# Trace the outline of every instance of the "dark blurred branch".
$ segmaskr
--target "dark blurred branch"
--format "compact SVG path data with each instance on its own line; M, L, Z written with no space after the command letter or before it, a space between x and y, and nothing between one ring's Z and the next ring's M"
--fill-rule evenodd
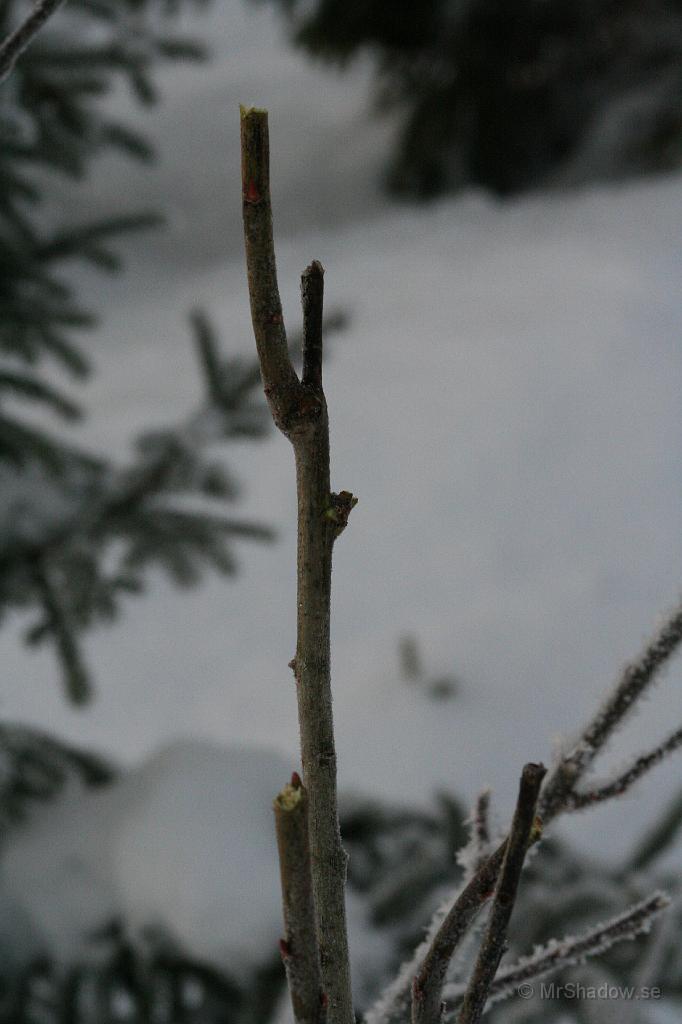
M19 56L28 47L35 36L46 22L62 5L65 0L37 0L33 11L0 45L0 83L10 75Z

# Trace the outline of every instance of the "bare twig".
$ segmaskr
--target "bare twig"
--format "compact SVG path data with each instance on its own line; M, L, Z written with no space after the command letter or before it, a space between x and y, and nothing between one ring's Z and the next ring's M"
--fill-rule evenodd
M488 991L487 1009L494 1003L515 995L520 984L537 980L563 968L583 962L587 958L601 954L619 942L632 940L642 933L648 932L654 919L670 905L670 899L660 891L655 893L616 916L576 937L568 936L560 940L554 940L536 949L531 956L523 957L498 972ZM444 991L444 996L455 1005L451 1008L456 1009L461 1004L465 990L464 986L450 985ZM450 1020L459 1024L459 1019L455 1013Z
M673 733L662 743L651 751L641 755L632 763L630 767L615 778L603 784L584 791L573 790L568 794L566 810L579 810L621 795L627 791L632 785L652 768L661 762L666 756L682 746L682 727Z
M525 765L522 773L517 804L495 892L490 914L473 971L463 998L458 1024L478 1024L483 1012L489 991L505 948L507 930L515 902L522 868L536 822L535 813L540 787L546 771L543 765L530 763ZM424 1018L429 1023L437 1024L440 1018Z
M29 45L43 25L62 5L65 0L37 0L33 10L26 18L0 45L0 82L4 81L11 73L18 58Z
M279 856L285 936L280 945L288 983L296 1024L323 1024L326 1020L326 998L323 991L319 951L316 934L315 915L308 835L308 804L307 795L298 775L294 774L291 781L278 795L274 802L274 808Z
M321 382L323 269L314 261L302 276L302 293L304 312L304 381L300 382L289 357L276 276L269 183L269 149L267 112L241 108L243 210L247 268L252 317L264 388L274 421L294 446L298 504L297 615L297 644L292 666L296 676L303 774L309 800L309 831L316 915L324 990L328 997L328 1024L354 1024L351 993L344 897L346 855L341 844L337 808L336 763L330 679L330 607L332 547L356 500L348 491L332 496L330 488L328 412Z
M573 749L563 757L549 775L540 800L539 813L546 823L570 803L570 795L605 744L682 642L682 605L678 605L637 658L625 667L615 687L602 706L583 731Z

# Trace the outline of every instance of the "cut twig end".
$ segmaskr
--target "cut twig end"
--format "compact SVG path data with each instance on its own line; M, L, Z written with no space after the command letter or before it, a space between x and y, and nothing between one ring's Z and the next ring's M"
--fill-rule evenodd
M546 767L541 763L528 762L524 767L522 773L522 782L528 785L537 785L544 777L547 771Z
M299 805L303 799L304 795L304 791L300 782L300 778L295 772L295 776L298 781L298 785L294 785L294 775L291 783L287 783L276 797L274 803L276 809L286 813L294 811Z
M323 278L325 272L321 262L317 260L313 260L305 269L302 275L302 279L319 278Z
M240 105L242 191L244 203L248 206L259 205L263 202L269 203L269 146L268 115L267 111L259 108Z
M259 117L267 119L268 111L264 108L260 108L253 106L248 106L240 103L239 106L241 121L251 117Z

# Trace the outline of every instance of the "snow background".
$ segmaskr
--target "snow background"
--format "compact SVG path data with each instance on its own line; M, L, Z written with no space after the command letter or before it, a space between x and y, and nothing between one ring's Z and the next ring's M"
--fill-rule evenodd
M157 140L161 161L147 169L108 157L78 201L83 216L150 204L170 211L169 229L130 241L128 271L117 280L81 273L80 282L104 320L90 342L97 373L87 390L86 442L122 453L136 430L177 421L196 404L200 389L185 315L195 303L205 304L222 330L226 352L250 352L252 345L241 243L237 103L269 107L279 281L290 331L298 322L298 279L313 257L326 267L327 307L340 306L352 315L351 328L332 340L325 381L332 422L333 486L359 494L360 502L334 555L333 670L341 787L414 803L445 786L469 801L485 783L494 787L501 826L511 811L520 767L527 759L549 759L557 739L575 730L680 591L681 374L679 272L682 200L680 175L632 184L529 196L504 206L476 193L419 208L390 206L376 183L390 128L368 114L369 67L358 61L346 76L308 64L287 46L282 25L270 10L225 3L187 25L213 42L213 63L169 71L162 78L163 106L140 114L122 93L112 101ZM213 578L188 594L157 577L117 624L90 637L85 648L98 682L97 700L83 712L64 705L52 654L23 648L18 616L0 634L4 675L2 718L34 724L138 767L125 784L132 802L165 757L154 752L180 737L269 750L253 783L267 804L298 760L294 681L287 667L294 645L295 498L292 456L286 441L274 433L265 443L230 445L226 455L245 485L239 513L270 522L280 533L274 547L242 547L242 574L235 583ZM619 859L679 785L679 762L671 761L622 802L560 826L574 842ZM613 764L667 734L680 719L679 667L673 669L612 748ZM395 644L404 632L416 633L429 674L455 673L463 682L461 694L448 703L434 703L399 679ZM154 906L154 880L134 904ZM76 198L65 189L62 202L67 216ZM120 866L110 866L103 887L109 887Z

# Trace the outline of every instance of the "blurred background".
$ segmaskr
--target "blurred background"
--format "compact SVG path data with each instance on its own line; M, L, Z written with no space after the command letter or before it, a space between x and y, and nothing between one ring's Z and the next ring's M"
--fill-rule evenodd
M351 852L350 909L360 1010L414 942L457 868L468 806L488 784L500 829L511 814L520 766L529 759L548 761L572 736L681 591L679 238L682 230L682 6L673 3L540 0L431 0L427 2L67 0L0 88L0 240L3 361L0 370L0 607L2 614L0 924L2 1021L286 1021L275 945L281 925L269 801L298 763L294 682L288 667L295 639L295 490L291 448L271 427L255 365L242 253L238 104L265 106L270 111L271 167L280 288L293 347L299 331L299 273L315 257L326 267L326 391L332 419L332 486L360 495L350 526L336 547L333 592L333 675L344 832ZM672 758L620 801L557 825L531 872L513 951L614 913L679 867L679 766ZM682 979L674 950L679 913L659 936L654 974L645 942L592 967L604 977L656 976L667 998L637 1011L632 1023L679 1019ZM618 737L600 770L612 770L660 741L680 719L679 669L673 669ZM506 1009L506 1020L607 1021L606 1009L530 1003ZM0 5L2 36L25 15L28 4L7 0ZM558 906L552 922L538 919L548 900Z

